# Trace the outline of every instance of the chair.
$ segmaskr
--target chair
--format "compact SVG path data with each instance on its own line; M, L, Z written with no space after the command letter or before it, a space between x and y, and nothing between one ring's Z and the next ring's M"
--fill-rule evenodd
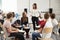
M14 37L8 37L8 35L7 31L5 27L2 27L2 28L4 32L5 37L4 40L14 40L16 38Z

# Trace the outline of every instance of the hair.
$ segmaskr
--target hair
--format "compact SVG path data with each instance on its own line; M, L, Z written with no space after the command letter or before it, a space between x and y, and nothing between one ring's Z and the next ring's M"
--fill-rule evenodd
M26 8L24 10L27 14L27 8Z
M44 16L45 19L48 19L49 18L49 14L47 13L45 13Z
M49 15L52 17L50 18L54 19L55 18L55 14L53 13Z
M13 17L15 17L15 13L13 12L12 11Z
M33 9L37 9L37 4L36 3L32 4L36 7L33 7Z
M22 17L26 17L26 13L25 15L26 12L23 12L22 15Z
M9 18L13 17L13 15L10 11L7 15L7 19L11 19Z
M21 24L20 20L17 20L13 23L16 24L16 23L20 25Z
M23 22L27 21L27 17L24 11L22 15Z

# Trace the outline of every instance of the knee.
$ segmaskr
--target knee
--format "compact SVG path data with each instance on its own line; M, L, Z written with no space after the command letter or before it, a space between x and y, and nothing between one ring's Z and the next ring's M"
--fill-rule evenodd
M35 37L36 35L35 31L33 34L32 32L32 36Z
M32 33L32 36L34 36L34 33Z

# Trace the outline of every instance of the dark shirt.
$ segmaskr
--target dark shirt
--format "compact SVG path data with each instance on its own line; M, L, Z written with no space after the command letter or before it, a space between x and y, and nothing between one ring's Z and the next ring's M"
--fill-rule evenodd
M27 21L24 21L22 16L21 21L21 25L24 25L22 24L27 25L28 23L28 17L26 17Z

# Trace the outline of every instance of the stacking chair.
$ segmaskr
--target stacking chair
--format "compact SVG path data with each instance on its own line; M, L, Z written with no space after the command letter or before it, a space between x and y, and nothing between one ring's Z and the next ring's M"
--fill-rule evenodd
M5 27L2 27L4 32L5 37L4 40L14 40L16 38L14 37L8 37L8 35L7 31Z

